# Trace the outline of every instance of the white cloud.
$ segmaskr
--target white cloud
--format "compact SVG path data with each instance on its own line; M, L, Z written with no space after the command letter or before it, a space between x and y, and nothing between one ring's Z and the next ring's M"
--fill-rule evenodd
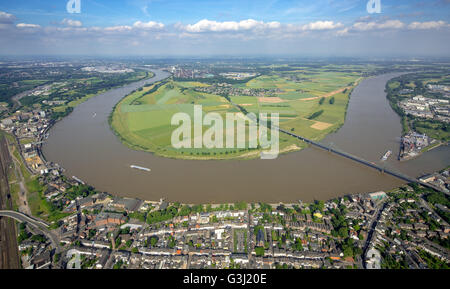
M0 11L0 23L3 24L9 24L13 23L16 19L17 18L13 15L2 11Z
M22 23L17 24L17 20L11 24L0 24L0 39L6 39L0 46L0 51L11 51L15 53L15 49L19 49L22 42L36 47L41 44L40 51L46 52L50 43L56 43L61 51L70 51L77 47L83 48L85 53L102 53L105 49L111 52L116 51L123 53L154 53L202 53L245 53L255 51L261 51L287 53L299 53L294 47L301 47L314 54L323 52L328 53L336 46L347 45L345 49L354 49L350 44L355 40L369 48L380 46L387 47L396 53L398 47L410 47L412 42L416 40L415 35L431 34L430 36L438 35L433 43L436 47L436 53L445 54L440 36L448 37L450 29L432 31L431 28L447 27L448 23L440 21L404 23L398 20L365 17L345 25L340 22L326 20L297 23L266 22L250 19L239 21L214 21L205 19L201 21L183 24L179 23L165 24L153 21L136 21L108 27L90 26L85 23L74 23L75 20L65 19L58 23L53 22L47 26L32 24ZM416 50L429 44L417 40ZM154 50L146 50L153 45L158 48ZM10 18L0 14L3 19ZM405 39L410 42L404 43Z
M137 29L148 30L159 30L163 28L164 28L164 24L151 21L150 22L146 22L136 21L132 26L128 25L122 25L106 27L103 30L107 32L130 32Z
M400 29L404 27L405 25L404 23L398 20L388 20L384 22L358 22L353 24L352 28L356 30L363 31L375 30L388 29Z
M445 22L443 21L431 21L429 22L413 22L407 26L409 27L407 28L414 30L418 29L422 30L429 29L437 29L450 26Z
M132 27L131 26L123 25L121 26L115 26L105 27L104 30L110 32L116 32L131 31L132 29Z
M82 22L77 20L67 19L63 19L63 21L61 23L64 25L72 27L80 27L82 26Z
M360 17L355 21L358 22L368 22L374 19L373 18L373 17L369 15L367 15L365 16Z
M263 29L265 28L274 29L278 28L282 25L278 22L270 22L266 23L252 19L243 20L239 22L232 21L220 22L204 19L194 24L190 24L183 28L188 32L196 33L203 32L217 32L238 31L256 29Z
M343 24L339 22L340 23L335 23L332 21L315 21L317 22L312 22L304 25L302 26L302 30L330 30L343 27Z
M277 29L281 27L281 24L279 22L273 21L274 22L270 22L266 23L266 27L272 29Z
M336 34L338 36L343 36L348 35L349 29L350 28L345 27L347 28L342 29L337 31Z
M133 27L143 29L160 29L164 28L164 24L152 21L146 22L145 22L138 21L133 24Z
M20 23L15 26L18 28L39 28L42 26L35 24Z

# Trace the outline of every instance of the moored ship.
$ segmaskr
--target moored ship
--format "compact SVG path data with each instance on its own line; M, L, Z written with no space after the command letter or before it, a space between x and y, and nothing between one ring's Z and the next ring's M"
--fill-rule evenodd
M383 156L381 159L382 161L386 161L392 153L391 149L390 151L389 149Z
M132 165L129 167L136 169L149 172L152 171L148 168L142 167L140 166Z

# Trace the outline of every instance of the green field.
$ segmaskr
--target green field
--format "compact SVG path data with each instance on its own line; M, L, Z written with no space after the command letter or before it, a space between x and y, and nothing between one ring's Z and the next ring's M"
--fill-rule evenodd
M171 134L178 126L171 126L171 117L178 112L184 112L190 115L193 120L193 105L202 105L204 114L211 112L217 113L225 119L225 113L240 112L223 96L196 91L197 87L205 87L209 84L197 82L187 82L168 80L168 81L141 89L127 96L117 104L110 118L111 125L115 132L122 141L133 149L149 151L165 157L189 159L233 159L237 158L248 159L259 157L259 149L249 148L234 149L220 148L209 149L205 148L197 149L192 148L174 149L171 144ZM276 95L262 98L248 95L228 96L231 100L249 112L257 113L279 113L281 127L311 139L320 140L329 133L338 129L344 122L346 109L350 92L360 78L357 73L318 72L313 74L307 74L301 71L278 74L262 75L244 84L237 84L233 87L277 90ZM307 146L297 139L280 134L280 152L296 151ZM321 115L312 120L307 119L310 115L320 110L324 110ZM322 104L318 103L323 96L325 100ZM210 126L203 126L204 133ZM248 144L248 129L245 137ZM329 102L330 98L334 98L334 103ZM226 130L223 135L224 141L226 137ZM291 77L296 77L297 81L293 81Z

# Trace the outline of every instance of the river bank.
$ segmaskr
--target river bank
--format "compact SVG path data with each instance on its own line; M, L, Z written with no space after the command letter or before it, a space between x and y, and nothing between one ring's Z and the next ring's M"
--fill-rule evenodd
M403 182L364 166L317 149L311 148L279 156L277 160L215 161L174 160L160 157L144 152L134 151L123 145L109 127L108 117L114 105L136 86L93 98L77 107L69 116L53 126L48 139L43 148L43 152L47 159L57 163L66 169L68 175L74 175L102 191L106 191L118 196L151 200L165 199L185 203L227 203L240 201L273 203L280 202L295 202L300 199L306 202L314 200L326 200L352 193L360 193L391 189L400 186ZM398 138L401 133L400 121L387 102L384 88L386 81L396 75L382 75L363 80L352 92L345 122L337 132L326 137L321 143L328 144L333 141L334 146L370 161L378 162L381 155L389 149L398 153L399 145ZM436 171L448 165L448 154L439 147L416 160L406 173L415 177L425 172ZM130 169L129 165L136 165L152 169L150 174ZM396 160L388 160L387 165L398 165ZM93 112L97 112L97 116L92 118ZM399 171L405 172L402 166Z
M340 80L329 81L330 85L320 89L321 93L315 92L318 96L311 98L304 98L304 92L293 93L293 88L275 89L276 85L266 79L267 75L262 75L258 84L243 83L241 87L235 87L230 84L208 84L200 82L184 82L169 80L162 81L150 87L144 87L131 93L123 98L114 106L113 111L108 120L116 136L127 146L132 149L150 152L161 157L186 160L245 160L259 158L262 149L251 147L247 136L243 147L232 148L223 144L223 140L228 139L229 135L228 130L234 130L228 123L224 126L226 118L233 113L240 113L244 115L266 113L271 117L271 113L279 113L279 125L287 130L300 130L305 137L316 140L322 139L339 128L344 122L346 109L349 101L349 94L360 79L353 75L351 84ZM223 136L213 148L206 148L205 146L174 148L171 141L171 133L176 129L171 124L171 117L180 112L186 113L192 118L195 105L201 105L203 113L213 112L220 115L222 121L212 127L208 124L202 124L204 136L218 133L216 127L220 127ZM294 138L280 135L279 150L282 153L293 151L293 144L298 150L307 146ZM308 85L318 89L321 81L325 83L325 77L317 78L317 82L307 80L304 85ZM289 82L282 87L289 87L300 86L299 82ZM309 120L307 117L317 112L322 112ZM260 97L272 93L271 97ZM203 134L199 132L195 139ZM186 135L192 141L192 136ZM331 98L325 103L327 97ZM291 95L285 96L290 91Z

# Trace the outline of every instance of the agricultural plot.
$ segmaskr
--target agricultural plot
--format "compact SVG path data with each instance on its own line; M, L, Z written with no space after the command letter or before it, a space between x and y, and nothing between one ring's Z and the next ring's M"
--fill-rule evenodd
M240 111L223 95L216 95L208 89L208 93L195 89L211 86L204 83L192 81L171 81L144 88L131 94L118 103L111 117L111 126L124 143L134 149L149 151L167 157L191 159L230 159L237 158L250 159L259 157L260 148L238 148L234 149L220 148L209 149L205 148L189 148L176 149L172 147L171 140L172 132L178 127L171 125L172 116L178 112L185 112L193 118L194 105L202 105L204 113L214 112L219 114L225 121L226 114ZM253 91L268 91L271 95L242 95L234 94L228 96L231 101L251 113L279 113L280 127L311 139L319 140L329 133L338 129L344 122L349 95L359 78L359 74L351 73L324 72L320 71L312 73L297 71L282 74L264 75L255 78L244 84L233 85L233 87ZM298 150L306 146L300 141L280 133L280 153ZM227 135L234 134L236 139L236 131L224 131L223 137L225 143ZM323 111L317 117L311 118L314 112ZM247 125L246 130L246 145L249 141ZM203 126L203 133L211 127ZM320 103L321 97L326 99ZM194 135L193 126L191 135Z
M228 112L240 112L224 98L216 95L198 92L191 89L186 89L185 83L170 82L160 87L156 92L147 94L153 87L148 87L134 93L119 102L112 116L111 123L112 127L122 140L132 148L150 151L162 156L192 159L212 159L247 158L251 155L259 155L259 150L246 148L232 149L222 148L212 149L196 149L192 148L174 149L171 143L171 136L176 126L171 125L172 116L179 112L185 112L193 118L194 105L203 105L203 113L216 112L225 119ZM236 140L236 132L224 131L222 138L226 139L227 134L233 133ZM249 139L247 127L246 132L246 143ZM209 126L204 126L203 131L207 130ZM194 135L193 126L190 135Z

